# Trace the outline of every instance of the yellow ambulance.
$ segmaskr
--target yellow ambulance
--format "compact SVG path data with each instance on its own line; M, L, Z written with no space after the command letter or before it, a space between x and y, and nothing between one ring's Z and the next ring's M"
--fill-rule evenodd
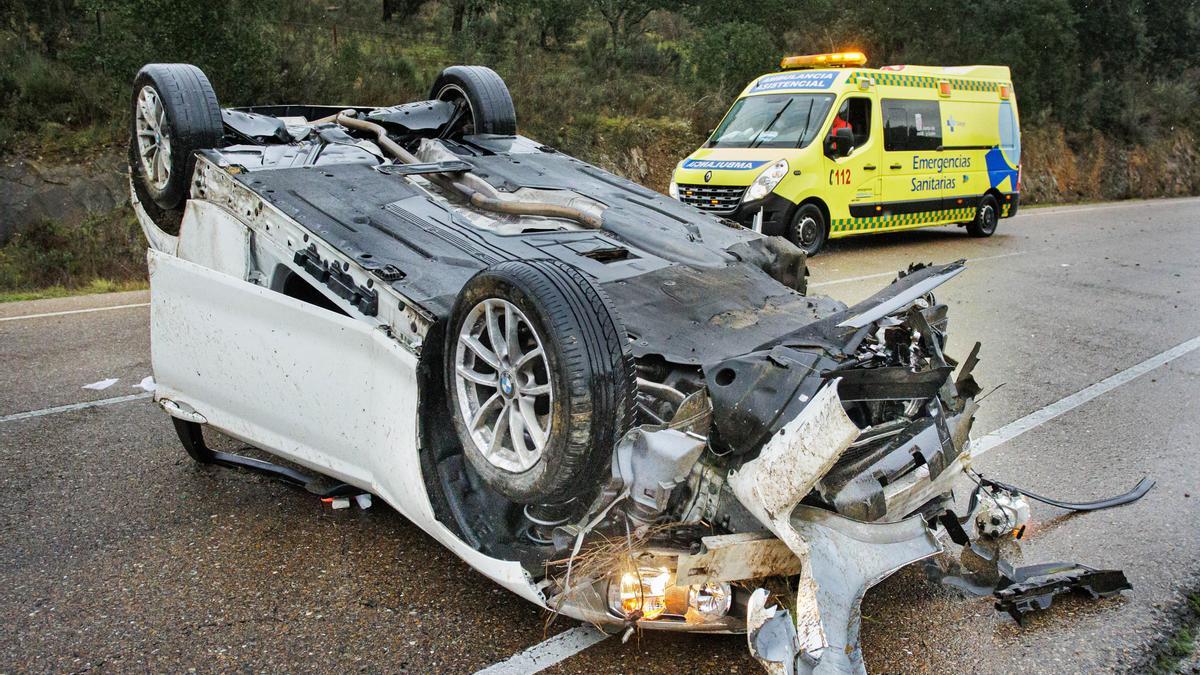
M1009 68L998 66L935 67L900 65L867 70L862 52L785 57L778 72L764 75L749 83L703 146L677 165L669 190L672 197L763 232L787 237L811 255L832 238L951 224L964 225L971 235L986 237L994 233L999 218L1016 215L1021 183L1019 118Z

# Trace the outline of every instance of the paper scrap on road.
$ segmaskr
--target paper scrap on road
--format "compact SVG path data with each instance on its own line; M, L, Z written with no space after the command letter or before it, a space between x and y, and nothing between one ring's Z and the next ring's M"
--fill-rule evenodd
M132 386L135 388L140 388L147 392L154 392L156 389L156 385L153 376L147 376L137 384Z
M107 389L119 381L119 378L110 378L91 383L92 384L83 385L82 389L86 389L99 391Z

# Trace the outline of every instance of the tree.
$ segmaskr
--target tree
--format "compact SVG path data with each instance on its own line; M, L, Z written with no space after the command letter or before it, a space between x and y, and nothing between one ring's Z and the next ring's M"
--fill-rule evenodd
M386 22L397 16L402 20L417 13L428 0L382 0L382 20Z
M596 0L593 5L609 26L610 30L612 49L614 55L624 47L632 35L640 33L642 23L653 10L661 8L662 4L661 0Z
M543 49L551 49L551 40L556 48L562 48L573 38L575 28L586 11L585 0L523 0L530 10L530 17L538 33L538 44Z

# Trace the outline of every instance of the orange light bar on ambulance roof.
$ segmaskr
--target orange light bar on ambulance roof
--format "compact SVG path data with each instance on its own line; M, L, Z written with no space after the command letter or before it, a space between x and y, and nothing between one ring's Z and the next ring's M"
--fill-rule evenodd
M866 64L868 58L862 52L854 51L847 52L807 55L790 56L782 59L780 65L781 69L800 69L805 68L828 67L862 66Z

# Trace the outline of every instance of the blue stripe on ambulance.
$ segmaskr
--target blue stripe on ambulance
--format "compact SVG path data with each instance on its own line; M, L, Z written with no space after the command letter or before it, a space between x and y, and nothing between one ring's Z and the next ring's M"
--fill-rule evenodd
M840 72L830 71L790 71L761 77L750 90L750 93L779 90L810 89L829 89Z
M999 147L994 147L985 154L985 161L991 187L996 188L1004 192L1010 192L1015 191L1018 171L1010 165ZM1007 178L1009 182L1007 186L1001 187Z
M682 168L686 169L707 170L751 170L759 167L767 163L766 161L732 160L714 160L690 159L683 162Z

